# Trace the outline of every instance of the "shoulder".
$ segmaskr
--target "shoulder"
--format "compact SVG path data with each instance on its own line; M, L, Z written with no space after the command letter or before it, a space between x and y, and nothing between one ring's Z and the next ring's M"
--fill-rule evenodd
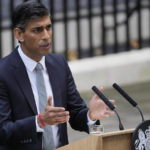
M17 49L16 49L12 51L9 55L4 57L5 58L0 59L0 73L10 70L10 69L12 66L16 61L18 56L17 55Z
M66 65L67 64L67 60L64 58L65 57L59 54L56 54L53 53L49 54L47 57L46 55L46 59L49 63L57 65L56 64L62 65Z
M53 70L57 71L61 74L65 74L64 75L67 73L70 73L70 69L66 59L64 58L65 57L59 54L48 54L50 55L46 56L46 66L49 70Z
M9 55L5 57L0 60L0 70L2 70L5 69L3 70L7 69L7 68L9 65L8 61L9 63Z
M64 56L59 54L51 53L46 57L57 60L65 60Z
M16 47L10 54L6 56L1 59L0 60L0 65L2 65L6 64L10 61L14 61L11 59L14 59L15 61L16 57L20 56L18 54L17 48L18 50L18 47Z

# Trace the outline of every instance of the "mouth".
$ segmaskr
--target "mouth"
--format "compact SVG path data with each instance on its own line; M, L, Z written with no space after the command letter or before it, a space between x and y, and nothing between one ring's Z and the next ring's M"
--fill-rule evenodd
M41 47L45 49L49 49L50 47L50 43L45 44L41 45Z

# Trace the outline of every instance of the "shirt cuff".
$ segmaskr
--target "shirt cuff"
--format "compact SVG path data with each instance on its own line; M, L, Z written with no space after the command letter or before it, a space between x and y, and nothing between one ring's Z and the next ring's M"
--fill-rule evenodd
M94 121L90 119L89 115L89 111L88 110L87 116L87 120L88 120L87 124L89 125L93 125L97 122L96 121L95 119Z
M45 131L41 128L40 128L37 120L37 116L35 116L36 118L35 117L36 127L36 131L39 132L43 132Z

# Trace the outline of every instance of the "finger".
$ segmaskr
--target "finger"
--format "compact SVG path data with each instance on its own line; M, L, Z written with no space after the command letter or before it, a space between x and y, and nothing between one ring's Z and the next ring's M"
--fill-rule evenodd
M52 106L52 96L49 96L48 100L47 105Z
M70 117L71 116L66 116L64 117L58 117L57 116L56 121L60 123L64 122L69 121Z
M109 110L107 111L106 109L106 111L98 113L92 117L96 119L95 120L106 118L108 118L110 116L114 115L114 112Z
M54 117L55 118L60 117L64 117L69 116L69 112L65 111L66 112L51 112L50 116Z
M113 104L115 104L115 100L108 100Z
M95 94L92 99L98 99L98 96Z
M65 112L65 108L63 107L55 107L47 106L47 111L52 112Z
M67 116L63 117L59 117L58 119L60 124L61 123L68 122L70 118L70 116Z
M114 106L116 109L117 107L115 104L115 100L109 100Z
M53 121L52 120L50 124L55 125L63 123L68 122L70 118L70 116L67 116L63 117L55 117Z
M104 88L102 86L99 90L101 91L99 92L103 92L104 90Z
M99 115L93 116L93 120L99 120L104 118L108 118L110 116L106 114L107 115L104 114Z
M104 119L104 118L108 118L110 115L104 113L102 114L98 115L100 116L95 116L95 120Z
M105 115L110 115L108 116L114 115L114 111L106 110L105 113Z

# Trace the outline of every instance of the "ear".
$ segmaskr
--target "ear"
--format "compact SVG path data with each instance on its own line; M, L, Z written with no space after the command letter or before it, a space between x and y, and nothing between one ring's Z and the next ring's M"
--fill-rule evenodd
M13 31L15 36L18 41L23 42L24 42L24 35L23 37L24 33L20 28L15 28Z

